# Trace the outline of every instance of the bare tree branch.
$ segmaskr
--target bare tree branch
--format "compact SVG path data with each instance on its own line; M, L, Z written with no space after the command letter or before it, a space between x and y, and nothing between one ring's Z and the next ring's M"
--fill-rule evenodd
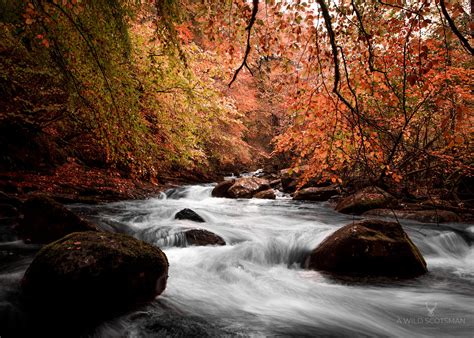
M333 56L334 68L334 84L333 91L338 97L350 110L352 112L357 114L358 113L352 105L339 91L339 84L341 76L339 66L340 64L338 54L338 47L337 49L335 34L331 23L331 19L328 8L324 0L317 0L322 12L326 28L328 32L332 52Z
M463 46L464 47L473 55L474 55L474 48L470 45L468 41L460 32L457 28L453 20L447 11L444 0L440 0L440 4L442 12L445 18L448 22L449 26L453 32L458 38Z
M253 73L249 67L247 61L251 48L250 37L251 39L251 30L256 20L256 16L258 12L258 10L259 0L253 0L253 5L251 17L249 21L249 23L246 29L248 31L247 38L247 43L243 61L241 65L237 68L233 76L233 77L228 86L231 87L232 84L236 79L239 73L243 68L244 67L246 67L252 75L253 77Z

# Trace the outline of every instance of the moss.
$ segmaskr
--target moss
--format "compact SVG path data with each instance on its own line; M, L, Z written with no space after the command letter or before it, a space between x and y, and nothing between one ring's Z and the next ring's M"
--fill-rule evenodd
M165 254L158 248L129 236L123 234L88 232L80 232L71 234L44 247L37 255L25 274L22 287L28 299L36 306L50 306L55 309L79 312L87 311L88 315L99 316L127 309L141 303L153 300L157 294L161 293L166 285L169 264Z
M388 276L398 278L406 278L418 276L426 272L426 264L421 254L398 223L372 220L364 220L341 228L324 240L308 257L305 264L307 268L326 271L344 275Z

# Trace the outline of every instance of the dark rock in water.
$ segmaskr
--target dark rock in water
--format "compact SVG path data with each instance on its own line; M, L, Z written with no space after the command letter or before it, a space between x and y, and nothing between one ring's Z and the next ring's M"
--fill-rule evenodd
M383 190L377 187L367 187L351 195L346 197L339 201L336 207L336 210L342 213L359 215L368 210L379 208L385 208L391 205L395 202L395 198L391 195Z
M342 275L373 276L383 276L399 278L407 278L419 276L427 272L426 263L422 255L398 223L375 220L365 220L355 223L346 225L336 231L324 240L306 259L304 266L309 269L320 270Z
M338 187L334 185L326 187L310 187L301 189L296 192L293 197L294 200L323 201L327 201L332 197L339 194L340 192Z
M226 245L225 241L219 236L209 231L202 229L192 229L185 232L185 236L188 244L193 245L199 246L214 245Z
M261 178L249 177L241 178L236 180L234 184L229 188L228 193L229 197L234 198L251 198L258 192L266 190L271 189L269 185L267 180Z
M298 183L299 176L294 170L288 169L284 169L280 171L280 172L282 188L284 192L291 193L295 191L297 187Z
M168 274L168 263L166 255L158 248L127 235L95 232L81 232L71 234L46 246L40 250L27 270L22 281L22 289L27 303L33 309L43 311L50 316L65 316L78 320L109 317L151 301L165 290Z
M212 196L215 197L219 197L230 198L229 194L228 193L229 188L235 183L235 179L231 179L233 180L228 180L221 182L215 186L213 190L212 191Z
M262 199L276 199L275 191L272 189L266 189L268 190L261 191L257 193L253 196L253 198Z
M415 220L420 222L433 223L456 222L460 222L460 217L455 213L451 211L443 210L403 210L381 209L375 209L367 211L362 215L366 216L395 217L399 218Z
M49 243L74 232L89 231L100 231L97 227L91 223L82 219L64 206L48 197L42 196L35 196L30 198L23 204L22 211L24 217L20 222L17 230L20 236L25 240L34 243Z
M192 210L187 208L184 209L180 211L175 215L175 219L184 220L190 220L196 222L205 222L205 221L202 217Z

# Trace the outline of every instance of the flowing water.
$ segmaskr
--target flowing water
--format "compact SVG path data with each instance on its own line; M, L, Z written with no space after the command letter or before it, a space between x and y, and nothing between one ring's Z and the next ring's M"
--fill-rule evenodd
M97 206L75 205L75 210L93 219L106 229L124 232L162 248L169 259L170 267L167 289L148 307L101 324L89 333L93 336L101 337L116 336L140 337L149 336L275 336L355 336L474 336L474 253L471 241L474 235L474 225L449 224L441 226L402 221L404 228L423 254L428 264L429 274L408 281L372 280L339 280L315 271L301 269L303 258L326 237L341 226L358 218L337 213L325 203L302 203L280 196L275 200L236 200L211 197L212 185L184 187L169 191L158 198L139 201L129 201ZM3 259L0 269L0 320L7 320L11 328L22 323L21 310L15 307L16 287L32 256L30 248L20 242L2 243L13 251L11 259ZM223 237L227 246L187 247L181 231L192 228L204 228ZM205 223L174 219L174 215L183 208L191 208L205 219Z

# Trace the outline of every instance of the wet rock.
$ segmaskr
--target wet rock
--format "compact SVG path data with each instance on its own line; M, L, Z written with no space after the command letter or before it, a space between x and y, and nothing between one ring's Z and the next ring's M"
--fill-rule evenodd
M205 221L202 217L192 210L187 208L184 209L180 211L175 215L175 219L184 220L190 220L196 222L205 222Z
M17 231L21 238L32 243L49 243L74 232L87 231L100 231L97 227L91 223L84 220L59 203L45 196L35 196L30 198L23 204L22 211L24 217L20 220Z
M394 217L395 216L398 218L415 220L420 222L433 223L456 222L460 222L460 217L455 213L451 211L443 210L403 210L381 209L374 209L368 211L363 214L365 216Z
M267 180L259 178L252 177L243 178L237 179L233 185L229 188L228 193L229 197L234 198L251 198L258 192L270 189L270 187Z
M275 188L279 187L280 185L281 187L281 179L276 179L269 182L270 187Z
M266 189L268 190L261 191L257 193L253 196L253 198L262 199L276 199L275 191L272 189Z
M192 229L184 232L186 239L187 243L191 245L201 246L212 245L226 245L225 241L219 236L209 231L202 229Z
M282 186L282 190L286 193L292 193L296 191L301 178L304 173L309 167L308 165L304 165L297 168L291 169L291 168L280 170L280 177ZM331 185L330 181L326 182L321 182L315 178L311 178L300 188L317 187L323 187Z
M336 210L342 213L359 215L368 210L379 208L385 208L392 205L395 201L394 197L380 188L370 186L372 187L366 187L359 191L340 200L336 206Z
M293 197L294 200L323 201L327 201L332 197L339 194L340 192L339 188L335 185L326 187L310 187L301 189L296 192Z
M283 191L289 193L293 193L296 189L298 184L299 174L297 173L293 170L288 168L289 169L284 169L280 171L281 182Z
M398 223L375 220L365 220L342 227L325 239L306 259L304 264L305 268L325 271L341 275L376 276L383 276L399 278L407 278L419 276L427 272L426 263L419 251Z
M235 183L235 179L231 179L233 180L228 180L221 182L215 186L213 190L212 191L212 196L215 197L221 197L228 198L230 197L228 193L229 188Z
M151 301L165 289L168 275L168 263L166 255L158 248L127 235L121 234L90 232L82 232L69 235L44 247L36 256L24 275L22 282L22 289L28 303L31 307L52 311L53 315L62 314L72 317L70 313L79 314L81 318L107 317Z

